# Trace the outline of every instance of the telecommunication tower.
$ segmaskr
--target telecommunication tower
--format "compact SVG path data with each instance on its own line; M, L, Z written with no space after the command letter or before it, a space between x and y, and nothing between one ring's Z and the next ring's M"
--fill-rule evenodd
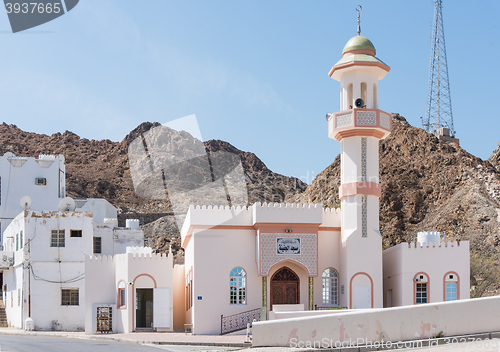
M428 89L427 107L426 114L422 121L424 129L428 132L434 133L437 137L441 139L458 143L458 139L454 138L455 132L453 118L448 69L442 10L442 0L434 0L435 7L433 24L431 36L431 52Z

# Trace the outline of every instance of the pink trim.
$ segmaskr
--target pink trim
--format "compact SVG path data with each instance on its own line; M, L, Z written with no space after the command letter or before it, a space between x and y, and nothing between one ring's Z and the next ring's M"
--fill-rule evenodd
M357 136L370 137L374 137L378 139L382 139L385 137L385 133L375 129L356 129L354 130L346 130L338 132L333 138L340 142L343 138L345 138Z
M339 199L350 196L361 195L368 195L372 196L381 197L381 185L373 182L353 182L344 184L339 187Z
M460 300L460 277L457 273L453 271L450 271L446 273L443 278L443 302L446 301L446 283L456 283L457 285L457 300ZM456 275L457 279L457 281L447 281L446 279L449 274L451 274Z
M370 136L382 139L388 136L392 129L392 122L391 115L379 109L348 109L332 114L328 121L329 127L329 136L334 138L339 141L343 138L355 136ZM358 124L358 112L376 112L376 118L375 125L364 125ZM352 122L350 125L341 127L336 127L336 116L351 112L352 116ZM380 117L381 113L385 114L389 116L389 128L381 126Z
M117 296L117 309L126 309L127 305L127 285L126 281L122 279L123 280L118 281L117 286L117 291L118 289ZM120 290L123 289L125 290L125 304L122 306L118 305L120 304ZM124 288L120 288L119 286L121 282L123 282L125 283L125 287Z
M292 259L284 259L280 261L279 261L269 268L269 272L272 272L273 268L281 264L282 263L288 262L292 262L298 265L304 269L309 277L316 277L319 275L310 275L309 271L308 270L303 264Z
M182 244L182 248L185 249L186 249L186 247L191 237L191 228L187 231L189 231L188 234L185 238Z
M374 51L366 49L353 49L355 50L350 50L344 53L343 56L343 57L347 56L351 56L355 55L364 54L374 56L377 54Z
M413 281L414 285L413 296L413 304L416 305L416 287L417 281L414 280L420 275L423 274L427 277L427 303L430 303L430 279L428 274L424 272L419 272L414 276Z
M135 282L139 277L143 276L147 276L151 278L153 280L154 284L154 288L157 288L157 284L156 281L153 276L145 273L144 274L140 274L134 278L132 285L132 306L133 304L132 315L133 330L134 332L136 327L135 314L136 305L135 302Z
M192 235L192 231L195 229L209 230L254 230L258 231L264 227L272 227L274 230L268 230L276 232L276 227L281 227L283 230L278 232L284 232L284 228L287 229L300 228L302 232L307 227L313 229L309 231L316 232L320 224L300 223L289 224L281 223L258 223L253 226L224 225L209 226L199 225L191 225L188 231L188 234L185 238L182 244L182 248L185 249Z
M341 231L341 227L320 227L319 226L318 231Z
M365 272L358 272L351 277L350 283L349 302L350 302L349 307L351 309L353 309L352 300L352 283L354 278L359 275L363 275L367 276L370 280L371 286L371 290L370 294L371 298L371 308L375 307L374 306L373 287L373 280L370 275Z
M390 71L390 67L379 62L363 61L352 61L342 64L333 66L328 75L329 75L331 78L335 71L351 67L358 66L375 66L380 68L388 72Z

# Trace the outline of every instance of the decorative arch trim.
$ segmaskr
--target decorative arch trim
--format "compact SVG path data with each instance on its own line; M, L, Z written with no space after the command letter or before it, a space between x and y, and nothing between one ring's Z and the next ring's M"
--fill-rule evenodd
M305 265L299 262L292 259L286 258L274 264L269 268L268 272L271 272L274 267L278 266L283 263L290 262L292 262L303 268L306 272L308 277L314 277L319 275L311 275L309 271ZM281 269L277 269L276 272L282 269L280 268ZM296 274L293 270L292 271Z
M375 307L374 306L373 287L374 287L373 282L373 280L369 274L365 272L358 272L351 277L349 288L349 307L351 310L353 305L352 302L352 284L355 277L359 275L364 275L368 277L369 278L371 287L370 292L371 304L371 308Z
M134 332L136 328L135 313L135 308L136 310L135 303L135 283L138 278L142 276L146 276L152 279L154 284L154 288L157 288L157 283L153 276L150 275L150 274L142 273L144 274L140 274L135 277L132 283L132 322L133 330Z
M446 273L443 278L443 302L446 301L446 283L456 283L457 285L457 300L460 300L460 276L454 271L450 271ZM451 274L456 275L457 279L457 281L448 281L446 280L448 275L450 275Z

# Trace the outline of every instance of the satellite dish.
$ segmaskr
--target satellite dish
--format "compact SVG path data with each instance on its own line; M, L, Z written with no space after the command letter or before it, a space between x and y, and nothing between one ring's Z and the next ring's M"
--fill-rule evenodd
M357 108L361 108L364 106L364 102L363 99L359 98L357 98L354 103L355 107Z
M31 206L32 205L32 201L30 197L28 196L23 196L20 201L20 205L24 210L28 210Z
M331 113L326 113L326 120L328 121L332 115Z
M61 211L74 211L76 207L73 199L69 197L64 197L59 203L58 210Z

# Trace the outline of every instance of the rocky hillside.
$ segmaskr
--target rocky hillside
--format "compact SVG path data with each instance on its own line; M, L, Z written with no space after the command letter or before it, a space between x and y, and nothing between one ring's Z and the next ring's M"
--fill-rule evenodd
M32 133L23 131L16 126L3 123L0 127L0 155L10 151L19 156L37 156L41 154L65 155L67 178L67 195L74 198L82 197L105 198L118 208L120 224L124 225L124 219L137 217L141 219L142 224L148 223L160 218L158 222L144 228L149 245L162 250L168 250L168 244L172 241L174 251L178 249L178 231L172 218L160 220L162 216L171 214L172 208L168 196L158 200L145 198L137 195L132 180L129 163L129 146L138 138L143 138L153 131L161 131L160 140L164 142L166 137L181 151L188 150L197 140L184 131L177 132L155 123L145 122L132 131L120 142L90 140L80 137L69 131L47 135ZM240 158L248 193L248 204L258 201L278 202L284 200L287 196L304 191L307 185L298 179L273 173L255 154L242 151L223 141L213 140L201 144L201 148L213 153L220 152L233 153ZM207 177L206 168L189 168L190 178L197 179ZM173 168L176 173L173 178L183 180L187 179L182 169ZM169 224L169 230L165 228L164 224Z
M488 160L488 161L500 171L500 141L497 148L495 151L494 151Z
M386 248L404 241L411 241L419 231L431 230L446 231L448 239L470 240L473 251L486 254L500 251L500 171L492 164L500 165L500 146L489 160L484 161L468 153L457 145L441 141L421 129L413 127L401 116L393 115L393 131L387 139L380 142L380 181L382 185L382 196L380 202L380 226ZM325 206L339 207L338 191L340 171L340 160L338 156L333 163L320 174L316 178L302 194L287 199L288 201L309 202L323 202Z
M386 247L405 241L411 241L418 231L429 230L447 231L448 239L470 240L473 251L489 255L500 251L500 145L488 160L484 161L468 153L456 145L444 142L420 129L411 126L400 115L393 115L393 132L388 138L380 143L380 179L382 186L382 195L380 207L380 226ZM161 131L173 141L184 157L189 156L186 150L195 142L188 133L169 130L157 123L142 123L119 143L106 140L98 141L82 138L68 131L49 136L25 132L13 125L0 124L0 153L12 152L18 155L37 156L41 153L50 154L63 154L66 158L67 180L67 194L73 197L103 197L119 208L121 225L129 217L141 218L148 244L162 252L167 251L171 244L177 262L183 262L183 256L179 235L169 198L155 200L139 197L135 192L131 176L128 153L130 144L139 137L143 138L154 129ZM338 156L309 186L296 179L274 173L252 153L240 151L229 143L212 139L201 146L213 155L219 152L233 153L241 159L247 191L248 203L260 202L323 202L325 206L339 207L338 191L340 171L340 160ZM187 166L181 163L163 176L167 179L178 179L186 183L186 179L204 179L212 177L196 160ZM229 160L221 167L227 172L235 167ZM173 148L160 138L160 149Z

